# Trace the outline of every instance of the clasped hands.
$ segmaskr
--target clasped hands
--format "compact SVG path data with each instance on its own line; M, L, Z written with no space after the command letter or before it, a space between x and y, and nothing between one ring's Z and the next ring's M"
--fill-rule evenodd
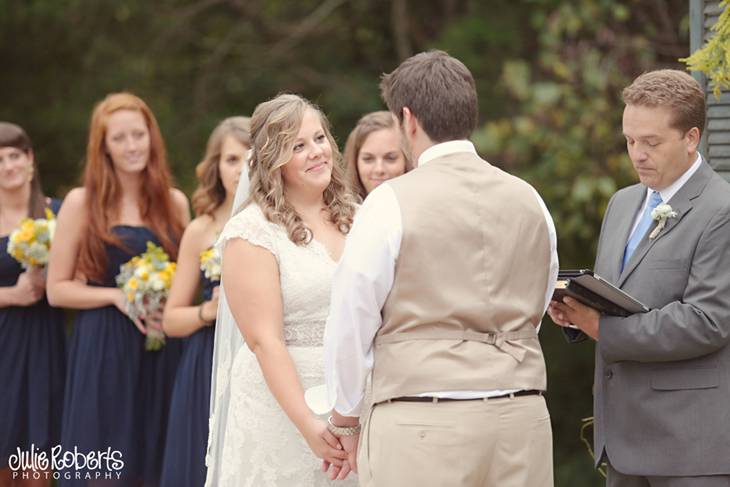
M565 296L563 302L551 301L548 307L548 313L554 322L560 326L567 327L576 326L588 336L597 341L599 336L600 313L596 310L583 304L577 300L571 297Z
M309 432L305 436L310 448L317 457L322 459L322 471L332 480L345 480L351 472L357 472L357 466L356 462L359 433L352 435L335 435L328 428L326 422L316 418L313 422Z

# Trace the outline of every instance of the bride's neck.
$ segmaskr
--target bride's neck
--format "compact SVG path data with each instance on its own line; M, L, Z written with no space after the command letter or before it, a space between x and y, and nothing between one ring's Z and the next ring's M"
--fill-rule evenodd
M304 221L311 221L320 218L321 213L325 206L323 194L320 192L287 191L285 196L288 201Z

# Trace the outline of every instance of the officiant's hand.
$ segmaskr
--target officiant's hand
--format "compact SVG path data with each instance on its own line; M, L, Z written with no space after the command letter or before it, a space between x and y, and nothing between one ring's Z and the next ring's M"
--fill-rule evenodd
M548 309L548 313L555 323L561 326L568 326L572 324L576 326L587 335L593 339L598 340L599 333L600 313L594 309L585 305L570 297L567 296L563 298L563 302L551 301Z
M349 455L343 448L338 439L328 430L325 422L317 418L312 418L312 420L307 424L302 433L310 448L317 457L328 463L337 467L341 467Z

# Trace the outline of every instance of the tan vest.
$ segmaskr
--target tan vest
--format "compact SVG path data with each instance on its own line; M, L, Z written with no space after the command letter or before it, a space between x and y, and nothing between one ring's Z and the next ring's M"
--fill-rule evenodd
M399 178L389 181L400 204L403 233L393 286L382 310L383 324L376 337L374 349L373 400L377 403L391 398L428 392L509 389L546 389L546 369L536 330L544 311L550 260L550 246L546 220L532 189L527 183L494 167L470 152L440 157Z

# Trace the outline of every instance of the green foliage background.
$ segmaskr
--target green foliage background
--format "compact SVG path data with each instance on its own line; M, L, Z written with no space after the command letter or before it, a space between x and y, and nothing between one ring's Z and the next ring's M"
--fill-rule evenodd
M562 267L591 267L602 213L612 192L634 180L621 135L621 88L642 71L662 67L681 67L676 60L689 54L687 0L430 0L156 0L0 0L0 94L0 119L22 124L34 140L46 192L61 196L78 182L91 108L110 91L130 90L145 99L159 119L178 185L190 195L195 185L193 169L202 154L207 136L218 121L227 116L252 113L256 104L282 91L297 92L317 102L328 115L340 144L362 113L383 108L377 86L380 74L392 70L404 57L424 49L443 48L466 63L477 79L482 124L473 137L482 155L491 162L524 177L539 189L555 218ZM580 419L591 414L592 346L568 346L548 319L541 332L549 371L549 405L553 421L557 487L603 485L579 439Z
M689 69L703 73L709 78L715 97L719 98L722 90L730 89L730 2L726 0L721 0L718 5L722 10L718 20L711 26L712 34L704 45L687 58L679 59L687 64Z

